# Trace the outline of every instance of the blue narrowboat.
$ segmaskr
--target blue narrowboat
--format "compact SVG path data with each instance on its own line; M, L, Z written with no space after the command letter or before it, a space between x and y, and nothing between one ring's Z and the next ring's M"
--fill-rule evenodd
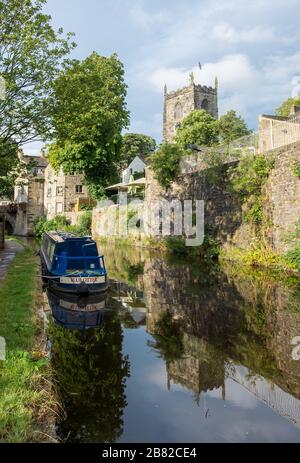
M82 294L91 294L106 291L108 287L108 279L103 255L99 255L96 242L90 237L79 237L71 233L59 232L50 232L44 234L40 253L43 279L49 288L62 292Z

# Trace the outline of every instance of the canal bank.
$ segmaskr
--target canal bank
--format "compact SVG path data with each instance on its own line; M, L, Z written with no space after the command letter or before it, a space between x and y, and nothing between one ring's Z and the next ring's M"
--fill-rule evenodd
M48 359L45 355L44 347L45 343L43 324L39 316L39 307L41 295L41 285L38 277L39 269L39 261L33 250L29 247L24 247L15 241L7 241L7 251L5 251L7 267L0 284L0 336L5 340L6 350L5 360L0 362L0 442L4 443L39 442L53 441L51 426L56 407L50 380L51 376Z

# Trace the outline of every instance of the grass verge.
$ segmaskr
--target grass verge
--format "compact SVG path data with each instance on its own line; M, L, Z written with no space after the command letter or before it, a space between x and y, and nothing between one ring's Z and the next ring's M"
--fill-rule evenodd
M0 286L0 335L6 340L6 361L0 361L0 443L43 442L39 433L41 422L45 420L46 412L53 402L51 398L51 392L47 386L49 373L48 361L41 349L37 346L38 324L36 312L36 276L38 269L38 259L30 248L26 248L17 254L10 266L6 276Z

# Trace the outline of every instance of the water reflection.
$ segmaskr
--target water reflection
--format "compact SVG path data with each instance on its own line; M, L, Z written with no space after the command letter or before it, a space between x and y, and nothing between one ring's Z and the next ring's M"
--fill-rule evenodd
M185 262L170 261L141 249L127 248L105 248L104 252L111 280L109 293L106 300L72 300L48 295L53 318L49 326L49 334L52 344L52 359L66 416L58 427L61 438L72 442L187 441L300 441L300 363L292 359L292 339L300 334L300 285L293 279L278 280L277 276L259 271L245 272L230 265L204 267L198 262L187 266ZM189 403L191 393L195 400Z
M59 389L59 394L63 410L65 411L65 419L58 423L57 433L64 441L73 442L113 442L122 434L123 424L123 410L126 405L125 388L125 381L129 374L129 361L122 353L123 336L120 319L114 311L106 309L105 299L96 297L85 299L71 300L65 296L58 297L48 292L49 302L53 317L48 326L48 335L51 341L51 358Z
M85 297L80 297L70 294L61 294L48 290L47 291L47 297L54 321L59 325L66 329L75 330L83 330L100 327L104 323L106 311L106 294L102 294Z

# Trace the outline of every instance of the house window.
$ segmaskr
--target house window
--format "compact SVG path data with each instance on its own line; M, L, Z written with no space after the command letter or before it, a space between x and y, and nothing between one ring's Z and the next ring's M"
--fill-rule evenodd
M47 210L48 214L50 214L52 209L50 202L47 206Z
M57 203L56 206L56 212L57 214L61 214L63 211L63 204L61 203Z
M57 196L62 196L63 194L63 187L59 186L58 185L56 192L57 190Z
M82 194L83 192L83 186L81 185L77 185L76 184L75 189L76 194Z
M51 187L48 187L47 194L48 197L50 197L52 193L52 191Z

